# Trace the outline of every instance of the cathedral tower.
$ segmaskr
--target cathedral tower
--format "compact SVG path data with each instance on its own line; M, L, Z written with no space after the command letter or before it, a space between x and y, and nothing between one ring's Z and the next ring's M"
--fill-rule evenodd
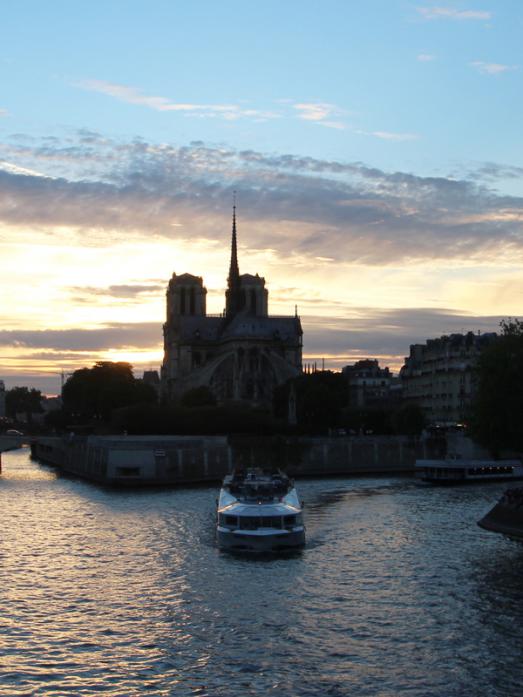
M188 274L183 274L178 276L174 273L169 282L167 293L167 321L171 320L178 316L206 316L206 298L207 290L203 285L203 278Z

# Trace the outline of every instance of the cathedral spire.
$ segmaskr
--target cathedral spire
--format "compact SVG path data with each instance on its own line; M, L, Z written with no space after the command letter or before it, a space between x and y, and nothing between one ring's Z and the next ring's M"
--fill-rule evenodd
M226 296L226 315L230 317L235 315L241 310L242 304L242 295L238 261L237 248L236 213L236 192L234 192L233 205L232 235L231 246L231 255Z
M237 254L237 242L236 219L236 191L233 194L233 213L232 230L231 253L230 265L228 283L229 287L236 284L239 278L239 270Z

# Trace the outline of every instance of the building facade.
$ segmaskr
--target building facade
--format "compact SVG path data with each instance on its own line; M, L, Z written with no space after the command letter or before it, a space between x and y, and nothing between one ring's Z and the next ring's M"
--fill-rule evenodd
M166 401L177 402L187 391L200 387L207 387L220 405L230 401L241 401L252 405L269 406L272 402L273 391L276 386L299 374L302 369L302 330L299 315L280 317L270 316L268 312L268 291L265 286L265 279L257 275L239 274L237 249L236 210L234 206L229 275L227 281L224 312L218 316L206 315L206 291L202 277L186 274L178 275L174 273L167 287L167 315L164 327L164 358L161 371L162 396Z
M391 389L394 384L394 379L388 367L381 368L377 359L363 359L352 365L348 365L343 368L342 372L348 383L350 406L354 408L376 408L389 405L391 397Z
M417 403L422 409L429 425L451 425L462 422L466 416L475 394L477 385L475 369L482 350L497 338L495 333L477 334L470 332L466 334L455 334L429 340L424 344L414 344L410 346L410 352L400 372L404 400Z

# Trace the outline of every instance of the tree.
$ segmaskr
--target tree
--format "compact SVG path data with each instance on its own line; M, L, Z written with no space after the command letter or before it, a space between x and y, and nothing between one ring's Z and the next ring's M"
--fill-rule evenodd
M523 321L510 319L501 321L502 335L481 352L477 368L478 384L477 394L472 407L471 428L472 435L482 445L486 447L497 457L504 448L523 452Z
M205 386L199 386L201 387L194 388L184 393L181 399L181 404L183 407L192 408L215 406L216 404L216 399L210 389Z
M420 435L425 425L425 417L422 409L417 403L407 403L399 408L391 414L391 424L395 433L405 435Z
M42 412L41 402L42 396L41 391L33 388L21 387L15 387L6 392L6 414L15 420L17 414L25 414L28 423L32 423L32 416L33 414Z
M290 380L275 390L274 409L276 417L286 420L288 416L289 402L291 390L294 390L296 405L296 414L297 424L299 428L308 432L317 433L325 432L330 427L339 427L343 408L348 404L348 392L346 380L341 373L335 373L331 371L319 371L311 374L304 374Z
M108 421L114 409L141 403L151 403L156 402L157 396L154 388L140 380L134 379L132 366L125 362L98 362L91 368L86 368L75 371L65 384L63 390L63 396L64 408L72 414L85 418Z

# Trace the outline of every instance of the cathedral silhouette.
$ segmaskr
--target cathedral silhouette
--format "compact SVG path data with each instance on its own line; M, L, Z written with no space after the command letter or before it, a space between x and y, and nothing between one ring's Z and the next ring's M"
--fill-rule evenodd
M179 275L173 273L167 288L167 317L163 328L164 338L164 357L161 372L162 395L166 401L176 403L187 391L204 386L209 388L220 405L231 401L248 403L253 406L271 406L274 388L302 372L302 330L299 316L268 316L268 291L265 287L265 279L257 275L239 273L237 242L236 207L233 206L231 253L224 312L219 316L206 315L206 290L202 278L186 273Z

